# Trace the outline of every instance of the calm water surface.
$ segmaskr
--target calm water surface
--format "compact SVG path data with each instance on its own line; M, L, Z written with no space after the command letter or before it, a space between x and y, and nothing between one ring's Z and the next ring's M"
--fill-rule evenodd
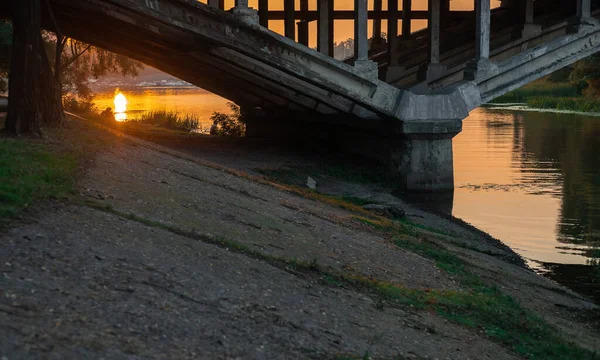
M504 242L528 260L532 267L554 279L600 300L600 275L591 265L598 264L600 257L600 117L478 108L463 123L463 131L454 139L455 186L452 214L469 222Z
M592 264L598 264L600 257L600 117L478 108L463 123L463 130L454 140L455 191L452 204L447 204L446 209L452 209L452 214L478 227L504 242L528 260L532 267L554 279L600 300L599 274L594 274ZM153 110L165 110L196 114L202 118L204 127L210 126L210 116L213 111L227 111L226 100L196 88L140 88L132 90L122 89L128 100L128 112L136 113ZM112 107L114 88L97 97L98 108Z
M117 90L124 94L127 100L127 118L131 119L145 112L152 111L173 111L182 115L189 114L194 114L200 119L201 127L205 129L210 127L211 124L210 117L214 111L229 113L230 111L226 104L228 100L195 87L146 87L142 88L135 88L109 89L97 93L93 101L100 110L106 109L107 107L116 108L113 102Z

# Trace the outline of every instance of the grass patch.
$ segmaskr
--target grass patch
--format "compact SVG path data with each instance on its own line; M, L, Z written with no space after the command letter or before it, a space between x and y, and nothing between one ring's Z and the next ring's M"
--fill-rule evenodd
M578 88L569 83L555 83L544 81L539 81L530 84L506 94L493 100L492 103L498 104L505 103L525 103L530 108L585 112L600 112L600 98L583 96Z
M141 115L129 121L134 122L138 122L176 130L185 130L189 131L198 129L201 120L195 115L189 114L181 115L173 111L151 111Z
M588 97L552 97L546 96L544 97L535 97L527 100L527 105L531 108L550 109L585 112L600 112L600 99Z
M36 200L50 198L57 198L65 195L73 189L75 175L77 167L77 159L71 155L52 151L45 145L24 139L0 138L0 224L13 217Z
M358 206L363 206L371 204L375 204L373 203L375 202L349 195L345 195L340 197L341 200Z
M450 321L484 332L490 338L503 344L528 359L600 359L598 355L580 348L574 344L564 340L555 329L532 312L524 309L515 299L504 294L494 286L487 285L478 275L469 270L468 265L460 258L432 241L418 238L414 223L404 223L402 227L395 222L389 223L355 216L355 220L394 237L394 245L433 260L438 268L455 278L466 290L462 291L423 291L403 288L393 285L367 279L358 279L346 276L345 280L357 286L366 286L390 303L425 310L433 310Z
M539 81L527 85L499 97L493 100L493 103L527 103L529 99L543 97L573 98L582 96L578 88L569 83L555 83L544 81Z

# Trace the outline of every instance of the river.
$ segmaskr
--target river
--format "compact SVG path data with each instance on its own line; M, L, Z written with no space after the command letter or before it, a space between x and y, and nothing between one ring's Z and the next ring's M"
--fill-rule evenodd
M453 140L455 185L454 196L441 206L454 215L474 225L505 243L525 258L536 271L600 301L600 274L593 265L600 261L600 117L565 114L544 113L502 109L478 108L463 123L463 131ZM210 116L213 111L227 111L227 100L195 88L146 88L122 91L128 97L128 111L168 110L199 115L205 128L210 126ZM100 109L111 105L114 94L112 90L100 94L95 101Z

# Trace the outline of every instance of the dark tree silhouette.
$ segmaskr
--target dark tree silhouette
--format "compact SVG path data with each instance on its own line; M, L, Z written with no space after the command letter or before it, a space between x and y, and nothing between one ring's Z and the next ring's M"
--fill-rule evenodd
M42 103L46 99L40 93L42 86L42 50L42 41L40 33L40 19L41 13L40 0L23 0L12 3L13 17L13 47L9 78L9 101L5 129L7 133L14 135L29 133L40 133L40 126L44 108Z

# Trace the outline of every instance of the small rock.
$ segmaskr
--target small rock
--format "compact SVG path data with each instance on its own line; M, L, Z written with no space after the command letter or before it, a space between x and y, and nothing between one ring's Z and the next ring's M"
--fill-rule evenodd
M377 215L383 216L392 219L403 218L407 216L404 210L401 206L394 204L370 204L363 206L364 209L374 213Z
M316 189L317 183L314 179L309 176L307 179L307 186L311 189Z

